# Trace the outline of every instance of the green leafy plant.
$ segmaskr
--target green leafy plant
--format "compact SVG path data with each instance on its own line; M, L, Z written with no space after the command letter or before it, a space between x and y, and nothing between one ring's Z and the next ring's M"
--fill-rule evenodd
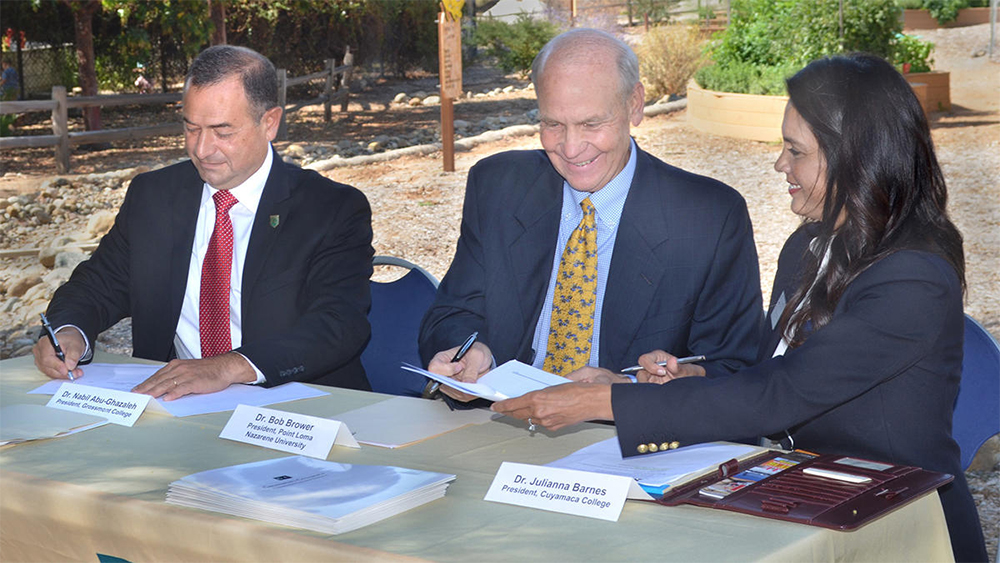
M495 57L500 67L507 72L517 72L526 77L530 72L531 65L536 55L547 42L558 34L560 30L556 25L548 21L534 19L525 14L520 14L513 24L491 18L480 21L473 35L473 40L478 46L483 47L486 54Z
M843 0L843 26L840 17L841 0L731 0L729 26L715 41L711 56L716 68L702 70L695 76L698 83L707 88L706 80L740 89L735 92L768 92L774 89L777 78L818 58L845 52L862 51L880 55L890 60L894 57L896 36L901 30L900 9L894 0ZM766 67L775 67L774 72Z
M751 63L736 62L725 66L716 64L704 67L695 74L696 82L704 88L716 91L733 92L762 95L785 95L785 79L795 73L800 67L794 64L776 65L762 65Z
M934 62L930 57L931 53L934 48L933 43L919 39L918 37L899 34L896 39L893 57L893 62L901 72L929 72Z
M705 59L701 47L702 41L696 28L685 25L662 25L654 28L644 35L636 49L639 60L640 70L647 97L653 99L672 94L685 94L687 82L704 63Z

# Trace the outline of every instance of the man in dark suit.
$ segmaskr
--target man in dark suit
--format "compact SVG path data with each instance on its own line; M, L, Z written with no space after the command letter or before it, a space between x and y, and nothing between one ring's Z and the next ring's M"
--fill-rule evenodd
M678 355L707 355L704 366L709 376L725 375L754 361L762 310L757 259L746 203L737 192L717 181L676 169L639 149L630 136L630 126L642 121L644 96L635 55L625 43L602 31L579 29L562 34L544 47L533 64L533 78L538 98L542 151L506 152L483 160L470 171L456 256L421 327L421 356L430 371L473 382L496 364L515 359L561 374L588 365L620 370L651 349L665 348ZM597 257L580 278L589 283L578 302L562 294L567 271L583 263L571 256ZM450 362L457 348L474 331L479 339L461 361ZM595 231L585 251L576 249L578 234ZM452 388L441 389L459 401L472 398ZM569 303L574 320L568 323L560 317ZM569 324L580 330L561 335L559 327Z
M65 362L57 358L48 339L41 339L34 349L36 366L50 378L85 375L79 364L90 360L95 336L122 318L132 316L134 356L170 362L133 390L169 400L191 393L209 393L239 382L272 386L294 380L368 390L369 386L359 359L370 330L366 316L370 302L369 281L373 251L370 208L362 192L284 163L270 145L276 134L282 110L277 104L277 82L273 64L256 52L241 47L217 46L204 51L193 63L185 84L183 111L186 149L191 160L134 178L112 228L89 260L81 264L54 296L47 312L65 354Z

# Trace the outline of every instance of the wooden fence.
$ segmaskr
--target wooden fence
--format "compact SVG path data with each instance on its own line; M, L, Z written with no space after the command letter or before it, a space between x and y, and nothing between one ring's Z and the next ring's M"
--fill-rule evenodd
M70 169L71 146L85 144L139 139L149 137L181 134L183 125L179 122L147 126L91 131L69 132L68 127L68 112L69 108L104 107L127 105L153 105L175 103L181 100L182 93L82 96L68 97L65 86L53 86L51 99L22 101L0 102L0 115L47 111L51 111L52 135L40 135L0 137L0 150L20 148L55 147L56 166L59 173L68 173ZM340 100L340 111L347 111L350 81L353 71L353 56L349 53L345 56L344 65L336 66L334 59L327 59L323 71L299 77L289 78L285 69L278 69L279 95L278 104L284 108L277 140L287 140L287 126L284 115L309 105L324 104L324 119L329 122L333 116L331 106L335 100ZM326 80L322 96L288 106L286 98L287 88L320 79ZM339 74L340 81L335 80Z

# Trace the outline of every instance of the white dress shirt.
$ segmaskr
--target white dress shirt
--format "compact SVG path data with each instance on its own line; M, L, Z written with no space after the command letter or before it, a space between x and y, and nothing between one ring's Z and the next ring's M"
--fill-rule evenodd
M229 211L233 229L233 244L232 275L230 287L230 332L233 349L238 348L242 341L241 320L242 288L242 274L253 224L262 193L273 163L273 155L270 148L261 167L245 181L229 191L238 201ZM181 359L194 359L201 358L199 323L199 312L202 266L215 225L216 210L213 196L218 190L204 182L203 192L199 209L184 298L174 340L177 357ZM247 358L257 375L256 383L262 383L265 379L261 371Z

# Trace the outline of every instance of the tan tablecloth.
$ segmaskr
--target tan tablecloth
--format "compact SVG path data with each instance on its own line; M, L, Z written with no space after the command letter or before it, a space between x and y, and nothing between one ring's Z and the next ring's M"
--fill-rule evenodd
M410 557L444 561L543 560L811 561L953 561L938 495L931 494L854 532L842 532L696 507L667 507L629 500L616 523L487 502L482 499L502 461L543 464L615 434L612 427L589 424L555 433L528 433L521 422L504 419L469 427L399 450L334 447L327 459L340 462L391 465L457 474L445 498L345 535L333 536L164 504L168 483L189 474L213 468L288 455L217 438L231 412L180 418L145 413L132 428L109 425L68 437L0 447L0 561L97 561L96 552L135 561L257 561L380 560ZM0 405L23 403L45 404L49 397L23 394L46 380L26 357L0 362ZM281 410L328 417L387 398L378 394L332 389L330 396L271 406ZM103 355L97 361L130 361L125 358Z

